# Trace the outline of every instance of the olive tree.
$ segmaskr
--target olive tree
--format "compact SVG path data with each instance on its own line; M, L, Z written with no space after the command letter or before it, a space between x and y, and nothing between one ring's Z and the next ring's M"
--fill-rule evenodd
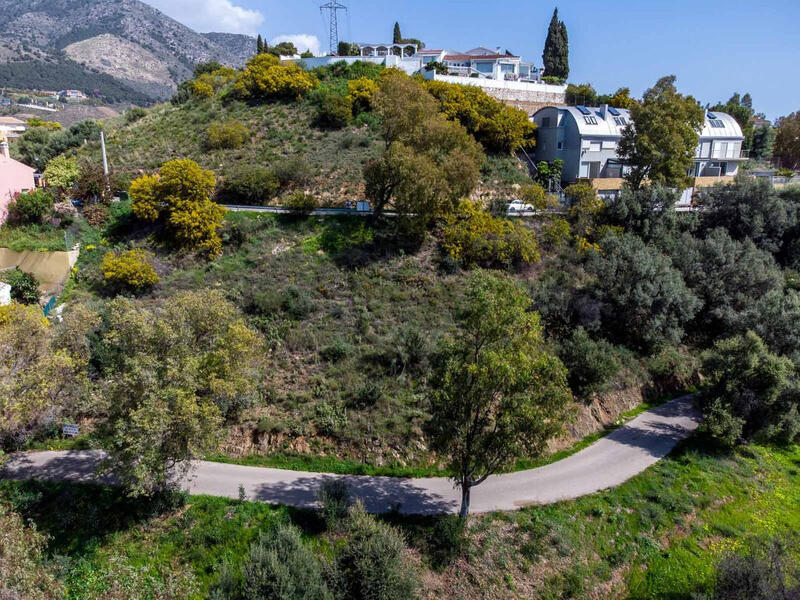
M684 335L684 325L692 319L700 307L700 302L687 287L679 271L673 267L671 260L656 249L647 245L637 236L627 233L620 236L608 236L601 241L601 251L591 253L587 267L597 277L592 290L601 304L600 315L602 327L610 338L638 350L649 352L665 344L677 344Z
M214 449L225 419L234 419L242 408L256 399L261 362L260 337L246 326L240 314L219 292L185 292L172 297L169 302L150 307L140 301L118 298L108 303L95 352L102 375L105 421L102 427L104 445L109 455L108 467L134 495L143 495L169 487L172 474L181 475L188 469L188 462Z
M548 440L559 433L569 416L571 396L567 383L566 370L560 360L544 351L543 333L538 314L529 310L531 302L529 296L509 277L475 271L471 276L463 308L457 317L458 329L451 337L443 341L431 388L431 419L427 426L432 448L446 460L461 491L461 516L465 517L469 510L471 488L486 480L491 474L509 466L518 458L535 456L543 451Z
M685 187L688 181L687 172L692 165L705 112L693 97L680 95L675 86L676 76L661 77L652 88L645 91L641 102L635 102L631 108L632 124L625 128L619 145L619 156L631 168L626 178L635 190L647 180L671 187Z

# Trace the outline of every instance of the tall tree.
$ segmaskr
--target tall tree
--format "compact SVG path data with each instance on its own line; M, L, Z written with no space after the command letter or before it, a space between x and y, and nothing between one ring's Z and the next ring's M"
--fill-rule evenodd
M259 34L257 37L257 54L259 54L263 53L264 49L264 45L262 36Z
M630 168L627 179L632 188L637 189L648 179L653 183L660 183L667 186L681 189L688 186L687 172L692 166L704 117L704 111L693 97L680 95L675 86L675 76L665 76L644 93L642 101L634 103L631 109L632 126L625 127L619 146L619 156Z
M782 118L780 121L775 142L774 153L781 161L781 166L794 169L800 168L800 111L799 111Z
M471 489L499 470L508 467L519 458L536 456L545 449L547 441L559 433L568 418L571 396L567 383L566 370L559 359L545 352L542 328L537 313L529 311L530 297L509 276L497 276L484 271L472 273L462 312L458 317L459 328L454 337L443 342L439 363L433 381L431 403L431 419L427 426L432 446L447 461L462 496L460 515L465 518L469 511Z
M563 21L559 21L558 16L558 9L555 8L548 30L548 34L545 43L543 55L543 62L546 75L560 78L566 80L569 74L568 45L567 29Z
M393 35L393 44L399 44L403 42L403 40L400 27L398 22L395 22L394 26Z

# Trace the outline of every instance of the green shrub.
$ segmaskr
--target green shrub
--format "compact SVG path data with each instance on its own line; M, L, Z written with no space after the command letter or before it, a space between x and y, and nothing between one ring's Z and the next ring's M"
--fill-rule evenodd
M265 167L252 165L239 165L222 182L217 191L217 200L222 203L249 205L267 205L279 190L280 183L276 175L269 169Z
M317 403L314 409L313 421L319 435L337 437L347 425L347 418L345 408L338 404L325 401Z
M794 567L791 550L784 541L773 540L764 548L755 547L738 554L727 554L717 565L714 580L714 592L709 600L793 600L800 597L800 581L797 577L799 573Z
M466 527L466 520L454 515L448 515L438 518L431 532L429 543L429 550L433 566L440 568L448 566L455 560L463 555L466 549L468 542Z
M15 301L24 304L34 304L38 302L40 297L39 288L40 283L34 275L21 270L16 267L6 274L5 280L11 287L11 298Z
M351 97L347 95L340 95L333 92L322 94L318 101L317 108L317 123L323 127L340 128L345 127L350 121L352 117L353 105L353 101Z
M602 391L610 380L618 373L621 367L620 363L616 356L613 345L604 340L596 341L590 338L584 328L580 327L573 332L572 336L561 344L559 356L568 370L568 380L570 387L577 396L586 397L593 393Z
M296 319L301 320L306 318L316 309L313 300L310 295L306 292L293 285L286 288L282 294L281 307L288 314Z
M761 339L753 331L746 334L718 342L706 356L703 366L703 373L708 378L709 387L702 395L701 402L706 418L706 426L711 435L726 446L732 446L739 438L758 439L787 444L800 440L800 387L796 380L794 366L788 358L772 354Z
M289 210L292 214L308 216L318 208L318 203L316 199L313 195L298 190L285 197L282 202L284 208Z
M320 503L322 515L327 525L329 530L335 530L346 516L352 503L349 488L344 480L338 478L336 479L325 479L321 485L317 495Z
M241 598L245 600L260 600L268 598L274 600L332 600L332 596L325 582L322 567L313 552L303 543L300 532L296 527L286 524L279 524L266 533L262 533L251 548L249 558L243 568L244 582Z
M340 338L336 338L331 344L322 349L321 354L322 358L327 361L333 363L337 362L347 357L352 351L352 346L344 340Z
M310 165L306 160L301 157L294 157L277 162L273 166L273 171L282 186L301 186L305 185L310 181L312 170Z
M237 121L215 121L210 124L206 133L206 147L209 149L234 149L243 146L250 138L250 131L245 125Z
M22 224L37 224L42 222L50 213L54 204L54 199L48 190L38 189L33 191L17 195L9 207L9 213L12 222Z
M383 396L383 388L378 382L372 379L368 379L356 388L353 394L353 404L360 409L374 407Z
M125 113L125 119L128 124L133 123L143 118L147 115L147 111L143 108L139 107L133 107Z
M345 524L345 542L335 561L338 597L350 600L409 600L416 597L419 584L417 574L407 558L407 550L401 533L392 527L377 520L365 512L363 506L358 504L352 508Z

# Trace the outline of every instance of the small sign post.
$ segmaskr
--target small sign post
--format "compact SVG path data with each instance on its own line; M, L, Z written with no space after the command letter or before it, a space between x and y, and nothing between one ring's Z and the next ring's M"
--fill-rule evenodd
M62 426L62 431L63 435L70 437L75 437L79 435L79 426L72 424L66 424Z

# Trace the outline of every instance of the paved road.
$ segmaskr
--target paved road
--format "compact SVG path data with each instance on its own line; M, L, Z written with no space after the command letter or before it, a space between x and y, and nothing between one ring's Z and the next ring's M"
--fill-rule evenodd
M472 490L471 512L483 512L513 510L531 504L541 504L575 498L621 484L667 455L678 442L688 436L699 425L700 419L690 396L671 401L644 413L584 450L555 463L531 470L494 476ZM197 461L191 476L182 483L191 493L236 498L240 484L244 486L249 499L301 507L313 507L320 482L327 478L341 478L347 481L354 496L361 498L370 512L385 512L398 505L401 512L409 514L436 514L459 511L460 494L446 478L409 479L382 477L329 475ZM103 456L99 451L76 452L37 452L12 455L0 476L5 478L88 481L96 480L94 473Z

